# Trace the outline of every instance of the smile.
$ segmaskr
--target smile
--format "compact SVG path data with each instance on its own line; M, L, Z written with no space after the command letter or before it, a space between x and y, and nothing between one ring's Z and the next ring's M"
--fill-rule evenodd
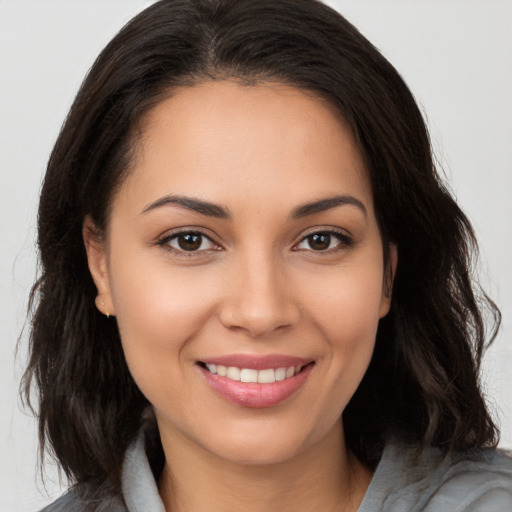
M282 381L291 378L301 371L302 366L293 366L276 368L276 369L271 368L258 370L250 368L240 368L232 366L227 367L222 365L210 364L205 364L205 366L208 370L210 372L234 381L238 381L246 383L252 383L269 384L278 381Z
M210 359L206 362L198 362L198 366L209 388L222 398L235 405L247 408L266 408L276 406L294 395L302 388L315 365L314 361L285 356L254 357L241 355Z

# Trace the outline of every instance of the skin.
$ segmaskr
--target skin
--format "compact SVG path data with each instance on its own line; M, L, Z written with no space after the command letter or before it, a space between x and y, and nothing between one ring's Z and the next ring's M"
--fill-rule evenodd
M389 310L391 276L385 271L382 242L374 211L371 184L351 132L329 106L313 96L281 84L242 86L226 80L179 89L152 110L145 120L134 166L113 200L107 235L100 241L93 236L91 219L84 221L84 237L91 272L98 290L97 306L103 313L116 314L127 362L136 383L154 407L167 462L158 486L167 511L217 511L357 510L372 475L345 447L341 414L362 379L372 355L378 322ZM276 406L255 409L236 405L222 398L208 386L196 362L212 357L238 353L254 355L281 354L314 360L312 371L298 391ZM176 204L153 205L169 194L209 201L227 210L230 219L207 215ZM299 206L334 196L349 196L362 204L340 204L298 217L292 216ZM175 231L204 232L199 250L183 251ZM326 248L313 244L312 233L334 231ZM391 246L391 268L394 273L397 255Z

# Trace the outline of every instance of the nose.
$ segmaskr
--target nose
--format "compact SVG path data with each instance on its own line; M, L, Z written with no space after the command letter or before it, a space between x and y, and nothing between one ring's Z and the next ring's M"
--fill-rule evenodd
M276 331L292 327L300 320L300 309L298 303L294 298L291 283L283 266L278 264L273 257L261 255L245 258L232 268L229 275L225 276L225 283L228 288L220 308L220 321L227 329L244 331L252 337L257 338L265 337Z

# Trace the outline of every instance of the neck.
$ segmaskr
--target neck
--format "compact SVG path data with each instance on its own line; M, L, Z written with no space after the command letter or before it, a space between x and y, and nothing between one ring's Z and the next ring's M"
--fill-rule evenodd
M213 510L258 512L269 510L292 511L296 512L316 510L343 512L356 511L370 482L372 474L370 470L362 465L345 447L341 420L318 442L286 461L268 465L237 464L218 457L211 453L193 446L187 438L168 439L162 431L162 441L167 461L159 482L159 490L167 512L204 512Z

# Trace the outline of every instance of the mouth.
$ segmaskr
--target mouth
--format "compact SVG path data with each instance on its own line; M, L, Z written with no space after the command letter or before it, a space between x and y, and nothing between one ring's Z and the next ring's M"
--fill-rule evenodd
M301 372L307 365L301 366L292 366L273 368L258 369L250 368L242 368L234 366L228 366L199 362L198 364L214 375L218 375L227 379L238 382L268 384L289 379ZM307 364L314 364L312 362Z
M293 358L250 358L243 356L238 356L215 360L198 361L197 364L207 384L217 395L231 403L242 407L255 408L265 408L274 406L279 404L298 392L303 386L315 365L315 361Z

